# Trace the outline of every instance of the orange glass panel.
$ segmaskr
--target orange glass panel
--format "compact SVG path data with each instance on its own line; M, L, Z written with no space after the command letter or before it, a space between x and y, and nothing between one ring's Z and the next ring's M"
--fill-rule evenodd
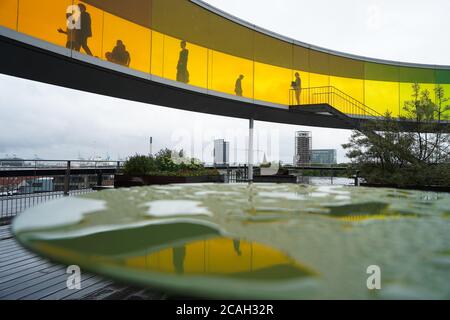
M52 0L43 0L39 1L33 0L21 0L20 2L18 20L18 31L37 38L43 40L65 47L68 42L68 37L63 33L58 32L59 27L62 31L67 31L67 21L66 14L67 10L72 3L72 0L62 0L58 1Z
M152 31L151 34L151 74L156 76L163 77L164 52L164 35L156 31Z
M103 46L103 52L102 59L106 59L112 62L145 72L150 73L150 55L151 33L149 29L112 15L105 12L104 17Z
M289 105L291 84L293 80L292 70L261 63L255 62L254 95L254 99L276 103Z
M209 84L210 82L209 88L218 91L230 94L242 95L244 97L253 98L253 62L249 60L235 57L222 53L214 51L210 51ZM240 75L242 75L243 79L240 79Z
M207 53L207 49L187 42L185 44L185 48L182 40L166 36L164 38L164 48L163 77L169 79L196 86L207 88L207 64L208 58Z
M18 3L18 0L1 0L0 3L0 26L3 26L12 29L16 30L17 28Z

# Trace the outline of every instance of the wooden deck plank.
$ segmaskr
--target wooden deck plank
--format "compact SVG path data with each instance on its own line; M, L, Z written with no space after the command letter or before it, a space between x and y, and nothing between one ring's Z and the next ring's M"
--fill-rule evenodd
M45 288L41 288L35 292L26 296L20 299L27 300L38 300L44 298L44 297L62 290L67 289L67 280L68 276L65 272L64 274L59 277L58 276L59 281L53 283L49 286L47 286L46 285L52 281L49 281L44 284ZM81 279L82 283L87 281L95 277L94 275L90 274L82 274Z
M31 268L26 268L17 272L6 275L0 274L0 284L19 278L24 276L27 274L37 272L41 270L43 270L53 265L46 261L41 261L41 264L34 267L35 268L29 269Z
M20 266L15 269L11 269L7 271L1 272L0 273L1 274L0 278L0 282L2 282L3 279L10 275L12 275L19 271L26 270L31 270L34 268L41 268L45 265L49 266L51 262L43 260L39 260L30 264Z
M21 256L28 255L29 257L30 253L28 251L22 250L17 250L6 254L0 254L0 263L6 262L19 257Z
M77 293L79 293L82 298L94 292L110 285L113 281L108 281L104 279L97 276L95 276L82 282L82 290L70 290L66 288L41 298L43 300L61 300L71 296Z
M3 271L7 272L9 270L14 269L17 267L25 265L35 263L33 262L37 262L42 259L36 256L30 256L28 257L24 257L26 258L19 261L14 261L10 263L8 261L5 266L1 267L0 268L0 273L5 272Z
M67 279L67 274L61 274L51 277L42 277L37 280L33 284L28 286L28 284L25 286L19 286L19 288L13 288L14 292L7 291L4 296L0 297L0 299L12 300L16 300L21 299L27 296L32 295L38 292L48 288L52 286L55 286L61 283L66 283Z
M12 246L17 246L17 243L15 239L13 238L9 238L11 239L5 239L0 241L0 250L8 248Z
M95 293L96 292L113 285L113 281L103 281L105 282L100 282L93 285L85 288L70 295L62 298L64 300L76 300L83 299Z
M41 258L31 255L21 255L17 257L16 257L0 262L0 271L6 269L6 270L10 268L10 266L13 266L20 265L27 262L32 260L34 261Z
M57 270L63 270L63 267L57 265L53 265L49 267L35 272L31 272L5 282L0 284L0 293L1 291L6 289L32 280Z
M32 253L20 245L12 235L10 226L0 226L0 300L13 300L20 299L33 300L37 299L52 300L59 300L63 299L70 300L89 298L98 299L107 298L111 296L118 296L120 300L121 295L115 294L127 286L116 284L112 281L93 274L82 274L82 289L78 290L69 290L66 285L67 277L65 266L55 264ZM96 292L105 291L99 297L93 296Z
M31 253L30 251L21 246L15 245L17 246L12 246L9 248L4 250L0 250L0 254L10 253L16 251L20 250L24 251L24 250L29 252Z
M13 294L17 292L26 290L30 291L33 286L36 286L54 279L64 276L64 279L67 279L67 275L65 274L64 270L57 269L52 272L47 274L43 274L43 275L22 283L12 287L6 288L0 293L0 299Z

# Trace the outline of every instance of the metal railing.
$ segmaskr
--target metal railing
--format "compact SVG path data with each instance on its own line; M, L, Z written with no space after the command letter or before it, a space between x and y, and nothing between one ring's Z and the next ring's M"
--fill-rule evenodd
M316 87L296 89L290 89L290 107L299 107L307 105L321 105L326 104L347 115L362 117L382 117L382 115L366 105L340 90L332 86L326 86L322 87Z
M100 187L114 186L114 175L122 167L123 163L119 161L62 160L7 160L0 160L0 224L8 223L13 217L27 208L46 201L60 197L76 195L91 192Z

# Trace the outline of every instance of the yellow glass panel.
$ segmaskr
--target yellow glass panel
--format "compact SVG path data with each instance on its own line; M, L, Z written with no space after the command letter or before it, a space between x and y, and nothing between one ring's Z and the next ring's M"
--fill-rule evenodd
M84 2L115 16L124 19L128 21L142 26L147 28L151 28L151 2L154 0L106 0L81 0Z
M370 80L365 80L365 104L369 107L381 114L385 114L387 110L390 111L392 116L397 117L399 114L399 82L380 81Z
M397 117L400 113L400 108L399 104L400 100L399 94L400 90L399 79L400 74L399 67L395 66L369 62L365 62L365 87L364 91L365 95L365 104L379 113L384 115L387 110L391 112L392 116Z
M363 80L358 79L338 77L334 76L330 76L330 85L341 91L351 97L364 104L364 84Z
M364 62L357 60L342 57L333 55L329 55L330 72L330 76L332 76L344 78L363 79L364 75Z
M182 40L166 36L164 38L164 50L163 77L169 79L196 86L207 88L207 49L187 42L185 44L185 48L181 48L184 45Z
M412 97L413 91L413 87L414 83L406 83L402 82L401 84L400 82L400 113L401 115L405 115L404 108L406 100L407 101L411 101L415 98ZM419 83L420 87L420 93L421 93L425 90L429 90L431 100L434 102L436 101L435 94L435 89L436 85L435 84L425 83Z
M105 12L104 19L103 44L103 53L102 58L112 62L127 66L134 69L149 73L150 71L150 54L151 34L149 29L143 27L123 19L117 17Z
M309 50L309 70L312 74L325 75L329 75L330 73L330 67L329 54L313 50ZM313 85L312 82L311 85Z
M293 48L293 69L295 69L305 71L309 71L309 49L304 48L296 45L294 45Z
M330 77L327 75L322 74L310 73L309 76L309 86L312 88L316 87L320 87L329 86L330 84Z
M210 84L209 89L231 94L241 95L244 97L253 98L253 62L249 60L235 57L230 55L214 51L210 51L210 65L209 69L210 73L209 80ZM242 74L243 75L243 79L238 80ZM240 93L239 83L242 90Z
M160 32L168 36L179 39L183 39L190 43L200 44L206 47L210 47L208 42L209 38L209 34L208 30L209 26L209 16L211 13L200 6L189 1L183 0L152 0L152 30Z
M254 31L231 21L227 19L211 13L209 16L208 42L206 46L210 49L245 59L253 60L254 56ZM229 36L231 35L239 35L237 36Z
M16 30L17 28L18 3L18 0L1 0L0 3L0 25L8 28Z
M102 57L103 33L103 20L104 12L97 8L82 1L74 1L74 4L79 5L84 5L86 8L86 13L89 14L90 20L90 26L91 32L89 32L88 27L83 25L83 18L81 18L82 24L81 22L82 28L81 29L83 35L80 40L81 44L80 52L94 56L100 58ZM86 29L85 33L82 29Z
M69 6L72 5L72 0L63 0L59 1L51 0L44 0L40 1L32 0L21 0L20 2L18 20L18 31L31 36L65 47L68 42L68 39L66 35L57 31L60 27L64 32L67 28L66 12Z
M293 52L293 45L291 44L269 36L256 32L255 31L254 48L254 56L255 62L263 63L267 64L286 68L290 69L292 68Z
M281 104L289 105L291 84L293 80L292 70L256 62L255 61L254 94L254 99L261 100Z
M152 31L151 34L151 74L156 76L163 77L164 52L164 35L156 31Z

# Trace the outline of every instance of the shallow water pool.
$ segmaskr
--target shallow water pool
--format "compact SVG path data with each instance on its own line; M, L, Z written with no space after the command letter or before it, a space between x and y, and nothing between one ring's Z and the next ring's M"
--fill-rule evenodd
M450 194L340 186L316 186L284 184L184 184L109 190L73 198L60 199L29 209L15 219L13 229L20 242L37 253L66 264L78 264L81 269L137 285L163 290L170 293L210 298L327 299L450 299ZM379 277L369 272L374 265L380 268ZM382 289L372 289L378 279Z

